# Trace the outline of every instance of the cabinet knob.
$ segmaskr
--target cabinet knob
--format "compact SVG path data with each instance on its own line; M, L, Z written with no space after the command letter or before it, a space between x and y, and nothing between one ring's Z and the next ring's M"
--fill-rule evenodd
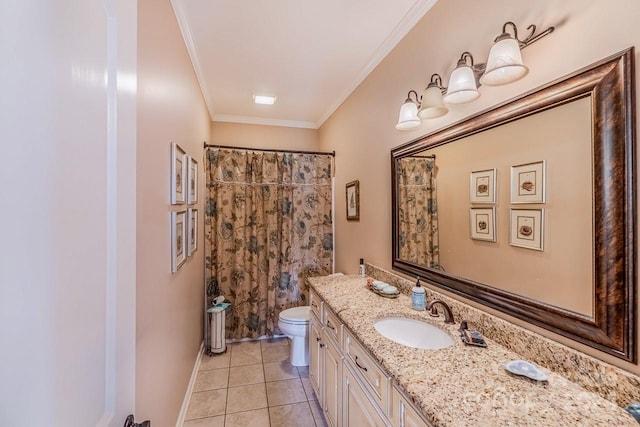
M321 338L320 337L316 337L316 341L319 342L321 341Z
M321 343L319 344L320 348L322 348L326 345Z

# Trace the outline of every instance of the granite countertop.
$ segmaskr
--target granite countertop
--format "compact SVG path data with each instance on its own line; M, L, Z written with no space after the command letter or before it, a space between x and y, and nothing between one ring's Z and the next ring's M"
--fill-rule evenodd
M523 359L519 355L504 348L485 337L488 348L465 346L460 339L458 329L461 318L453 325L445 325L443 317L434 318L423 312L412 310L410 298L403 294L394 299L381 297L368 290L364 279L359 276L346 275L342 276L307 278L309 284L388 373L421 410L426 419L436 426L598 426L610 425L638 427L638 423L622 408L546 369L539 367L548 377L548 382L539 382L507 372L504 367L508 361ZM415 349L398 344L380 335L373 327L374 320L395 316L413 318L433 324L448 332L454 340L454 344L446 349L436 350Z

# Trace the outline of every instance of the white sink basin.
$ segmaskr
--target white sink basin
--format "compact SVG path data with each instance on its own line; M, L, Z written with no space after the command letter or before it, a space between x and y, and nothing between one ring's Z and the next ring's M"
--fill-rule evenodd
M375 329L383 336L393 341L406 346L416 348L433 350L446 348L453 344L453 340L450 335L438 328L428 323L413 319L398 317L379 319L374 322Z

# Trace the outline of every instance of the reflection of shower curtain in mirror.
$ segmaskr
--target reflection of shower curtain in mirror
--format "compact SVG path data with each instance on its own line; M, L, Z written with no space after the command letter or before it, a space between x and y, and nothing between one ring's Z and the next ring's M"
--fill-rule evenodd
M398 160L399 206L399 258L423 266L435 268L440 268L439 261L438 232L435 170L435 159L429 158L405 157Z
M332 203L332 160L330 155L265 152L237 149L207 149L205 163L207 182L205 213L205 272L207 287L207 307L218 291L231 301L231 312L226 321L226 337L234 339L253 338L276 333L279 312L287 308L307 304L305 277L329 274L332 268L333 244L331 207Z

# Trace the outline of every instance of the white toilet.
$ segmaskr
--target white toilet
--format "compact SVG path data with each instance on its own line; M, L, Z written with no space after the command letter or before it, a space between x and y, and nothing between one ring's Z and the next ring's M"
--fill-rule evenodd
M308 344L309 330L310 306L301 306L288 309L280 312L278 325L281 331L291 339L290 352L290 363L294 366L308 366L309 362L309 353Z

